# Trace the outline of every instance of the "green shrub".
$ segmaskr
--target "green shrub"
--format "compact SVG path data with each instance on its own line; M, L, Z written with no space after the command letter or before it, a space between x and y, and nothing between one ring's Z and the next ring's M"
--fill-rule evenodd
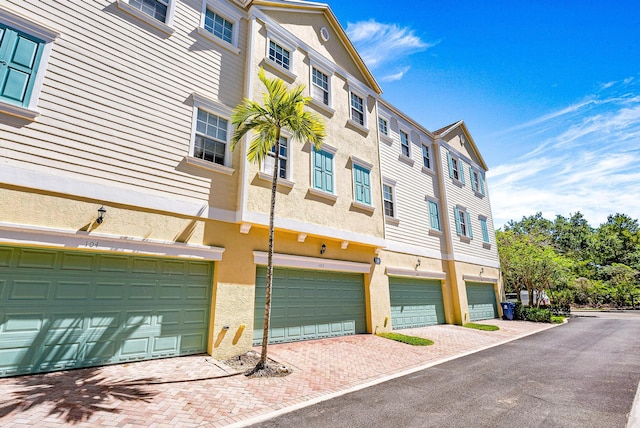
M513 316L514 320L525 320L525 319L522 312L523 308L522 302L518 301L516 302L515 303L514 312Z
M525 320L535 322L540 322L551 323L551 311L547 309L532 307L525 307L522 309L523 319Z

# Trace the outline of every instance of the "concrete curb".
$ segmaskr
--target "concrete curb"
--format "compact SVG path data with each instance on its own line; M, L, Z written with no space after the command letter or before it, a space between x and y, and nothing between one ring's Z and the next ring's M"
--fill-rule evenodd
M435 366L469 355L508 343L553 328L560 326L569 321L565 319L563 324L554 324L533 332L528 332L503 340L499 342L476 349L468 351L425 364L408 369L404 371L386 376L363 383L344 390L331 393L300 403L271 412L228 425L231 428L239 428L246 427L261 422L325 401L353 392L367 388L390 380L404 376Z
M631 410L629 414L628 422L626 426L628 428L640 428L640 384L639 384Z

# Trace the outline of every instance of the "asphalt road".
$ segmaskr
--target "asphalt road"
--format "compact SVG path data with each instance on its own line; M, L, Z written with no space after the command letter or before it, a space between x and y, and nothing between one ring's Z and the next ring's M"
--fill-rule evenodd
M572 318L569 323L540 333L330 400L254 425L258 427L368 427L570 427L625 428L640 380L640 316L629 316Z

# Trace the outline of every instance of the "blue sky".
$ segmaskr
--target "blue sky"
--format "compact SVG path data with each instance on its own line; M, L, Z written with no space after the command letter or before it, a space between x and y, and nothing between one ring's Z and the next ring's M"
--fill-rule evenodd
M592 0L587 2L569 1L450 1L446 2L352 0L328 2L383 89L383 97L431 131L461 119L465 121L489 168L488 177L492 207L496 229L507 221L540 212L552 220L557 213L566 217L580 210L594 227L606 221L607 215L618 212L640 219L640 6L637 2Z

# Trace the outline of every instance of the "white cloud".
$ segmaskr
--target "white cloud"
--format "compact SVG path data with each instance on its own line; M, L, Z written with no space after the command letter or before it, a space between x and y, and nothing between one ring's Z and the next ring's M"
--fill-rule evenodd
M347 24L346 32L365 62L372 70L379 69L394 63L401 62L412 54L423 51L438 44L436 43L426 43L409 28L391 24L380 23L372 20ZM405 67L387 74L384 80L391 81L400 79L410 67Z
M508 141L517 141L524 153L509 163L493 167L489 174L492 206L496 228L510 220L517 220L540 211L546 217L552 219L556 214L567 216L578 211L583 213L593 227L605 221L608 214L625 213L634 218L640 218L640 122L640 97L633 79L626 79L620 84L616 83L601 85L602 93L585 98L585 100L502 132L499 138ZM621 90L628 91L622 95L615 93Z
M388 82L400 80L408 71L411 68L407 66L403 67L399 70L393 74L390 74L383 77L380 80L384 82Z

